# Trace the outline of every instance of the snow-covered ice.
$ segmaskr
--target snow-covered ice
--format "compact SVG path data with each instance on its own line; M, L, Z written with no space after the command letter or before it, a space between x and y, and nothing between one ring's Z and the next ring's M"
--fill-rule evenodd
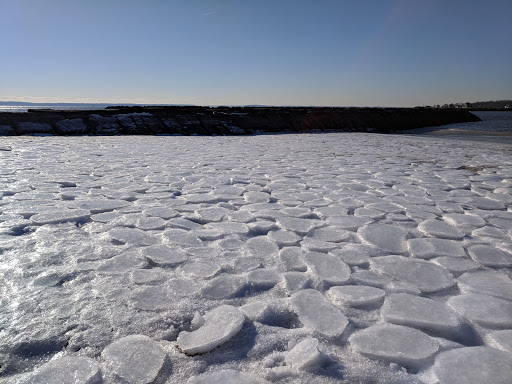
M0 383L67 383L72 376L77 383L310 383L314 384L367 382L382 383L509 383L512 353L512 158L509 145L446 139L353 133L219 137L1 137L0 167Z

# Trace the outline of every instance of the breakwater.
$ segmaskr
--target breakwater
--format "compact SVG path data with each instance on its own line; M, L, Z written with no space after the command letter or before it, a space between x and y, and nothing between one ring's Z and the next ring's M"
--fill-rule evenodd
M390 133L403 130L456 123L480 121L478 117L463 109L397 108L338 108L274 107L173 107L119 107L96 111L29 110L25 113L0 113L0 135L50 134L55 135L144 135L167 134L194 135L243 135L259 133L333 131Z

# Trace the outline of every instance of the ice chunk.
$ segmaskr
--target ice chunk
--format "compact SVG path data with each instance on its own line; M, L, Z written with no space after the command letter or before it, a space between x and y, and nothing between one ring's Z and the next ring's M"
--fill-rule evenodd
M418 224L418 229L425 234L445 239L452 239L456 240L464 238L464 233L459 230L451 225L443 221L435 219L428 219Z
M357 217L372 219L376 220L385 218L386 214L386 213L379 210L367 208L366 207L362 207L360 208L356 208L354 211L354 216Z
M442 302L435 301L431 299L403 293L395 293L387 296L380 311L381 315L386 322L401 325L417 328L429 332L448 338L452 338L457 335L460 330L462 324L456 312Z
M146 336L142 335L130 335L115 341L103 350L102 355L106 369L106 375L112 375L115 379L125 383L150 383L163 382L170 366L170 362L164 350L158 343Z
M497 349L478 346L479 347L472 347L460 348L443 352L436 357L435 363L432 369L440 383L459 384L510 384L512 375L512 354Z
M143 211L143 213L149 216L155 217L159 217L165 220L167 220L178 216L178 212L173 209L166 207L152 207Z
M409 252L416 258L428 259L441 256L460 257L465 257L466 255L464 249L461 244L453 240L433 238L418 238L408 240L408 244Z
M305 256L306 262L313 272L324 282L331 285L338 285L346 283L350 277L351 271L349 266L339 259L334 256L327 254L315 252L308 252Z
M470 293L452 297L448 299L447 303L451 306L463 316L470 321L485 327L489 327L499 329L512 328L512 302L500 299L487 295Z
M471 260L464 258L442 257L431 260L435 263L445 268L456 277L460 275L465 272L475 270L481 267L480 265Z
M204 208L196 210L195 213L196 216L201 223L216 222L222 221L226 215L231 211L227 209L219 206L213 206L215 207Z
M354 243L347 243L345 244L340 244L338 249L332 250L330 253L340 258L346 263L351 266L368 266L371 257L380 256L386 253L374 246L370 245Z
M458 213L447 214L443 215L443 219L450 224L463 231L470 232L476 228L482 227L487 223L483 219L475 215L466 213L462 214Z
M383 256L374 258L370 262L371 269L388 275L403 282L413 285L425 293L430 293L442 290L451 287L455 282L453 276L445 268L428 261L417 259L413 259L400 256Z
M419 330L399 325L389 324L377 324L352 334L349 338L350 345L354 350L371 359L376 359L398 364L407 368L419 369L424 365L428 363L438 351L439 345L435 340Z
M195 331L189 332L184 331L179 334L177 341L179 347L186 355L194 355L208 352L229 340L240 331L245 320L245 316L235 307L228 305L222 305L211 310L204 315L205 324Z
M89 219L90 215L90 211L83 209L62 209L62 210L51 212L41 213L34 215L30 218L34 224L39 225L60 223L72 221L76 222L83 221Z
M311 279L309 275L305 273L301 272L284 272L283 277L284 287L287 294L290 295L302 289L309 288L311 283Z
M165 231L162 235L170 244L187 247L199 247L203 245L203 241L188 231L181 229L170 229Z
M236 370L232 369L227 369L223 370L220 370L207 373L197 376L191 377L187 382L187 384L257 384L270 384L269 382L257 376L250 373Z
M313 230L312 232L308 234L308 237L311 237L312 239L329 242L334 242L336 243L346 241L348 240L351 232L332 226L328 226Z
M236 297L242 294L247 286L246 278L241 276L224 274L217 277L210 281L202 290L204 296L210 299L226 299Z
M329 337L338 337L343 333L348 324L348 320L338 308L334 306L318 291L310 289L306 289L293 294L291 298L291 303L294 310L298 316L301 323L305 326L310 328L324 336Z
M353 273L351 277L354 282L360 284L379 288L383 288L392 283L393 280L388 276L376 273L377 272L361 270L363 271L357 271Z
M493 345L502 350L512 353L512 329L506 329L508 330L503 330L490 332L489 337Z
M295 233L296 232L282 230L278 230L276 231L270 231L267 236L274 242L280 246L292 246L298 244L298 243L301 239L302 238Z
M512 267L512 255L509 253L493 247L485 245L475 245L468 248L468 252L475 261L481 264L489 267L500 268Z
M358 285L348 285L346 286L337 286L330 288L327 292L327 297L336 304L341 306L346 305L354 307L358 307L373 306L381 304L385 295L385 290L373 287Z
M406 251L407 249L406 237L408 236L408 231L400 227L386 224L369 224L359 229L358 232L362 239L372 244L385 251L395 253L401 253Z
M277 220L277 222L283 229L296 232L300 235L305 235L311 230L315 228L319 227L323 225L322 221L318 220L305 219L299 218L286 217L282 217Z
M164 245L157 245L149 247L145 247L141 249L141 255L145 257L155 264L159 266L166 267L173 267L182 263L187 260L187 256L182 250L177 247L171 247Z
M273 257L277 255L279 251L279 249L275 242L274 242L265 236L257 236L259 237L254 237L250 239L246 242L246 246L251 253L253 255L257 257L269 258Z
M290 351L286 353L284 360L285 364L295 369L310 371L314 371L331 360L319 348L319 343L318 339L309 337L296 344Z
M18 383L20 384L38 384L42 383L49 384L69 384L71 379L74 384L98 384L102 382L102 377L99 364L94 360L86 357L67 355L59 358L54 359L43 365Z
M465 292L479 293L493 296L499 298L507 299L512 301L512 280L506 275L502 273L493 271L475 271L473 272L469 272L464 274L458 278L458 284L462 292L467 293Z
M305 272L307 269L304 258L304 252L301 248L297 247L285 247L279 252L279 256L281 260L285 265L286 269L290 271L296 271Z
M152 285L160 284L164 282L169 279L170 275L164 271L157 268L151 269L135 269L131 274L132 279L135 284L145 284Z
M257 289L270 289L276 285L279 281L279 277L278 273L274 270L265 268L258 268L248 273L247 278L248 284L253 287Z

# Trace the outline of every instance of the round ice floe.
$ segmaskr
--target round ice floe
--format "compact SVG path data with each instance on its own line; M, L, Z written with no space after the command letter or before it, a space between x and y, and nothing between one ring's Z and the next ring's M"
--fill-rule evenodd
M386 253L374 246L365 244L351 243L346 243L344 244L340 244L338 248L329 252L342 260L346 263L351 266L361 266L368 265L371 257L380 256Z
M314 239L310 237L304 237L304 238L300 243L301 248L307 251L316 252L327 252L335 249L338 247L338 243L322 241L320 240Z
M310 288L311 280L309 274L301 272L286 272L282 274L284 288L287 294L290 295L302 289Z
M298 243L301 239L302 238L295 233L296 232L281 230L277 230L275 231L270 231L267 236L274 242L280 246L292 246L298 244Z
M146 383L163 382L165 376L170 367L170 363L165 352L158 343L146 336L142 335L131 335L117 340L104 349L102 356L106 369L106 375L111 376L123 383Z
M428 235L446 239L452 239L456 240L464 238L464 233L459 230L453 226L443 221L435 219L427 219L419 224L418 227L419 230Z
M362 239L372 244L385 251L393 253L401 253L406 251L407 249L406 237L408 236L408 231L400 227L386 224L369 224L359 229L358 232Z
M445 304L430 299L403 293L387 295L384 303L380 311L381 315L386 322L416 328L449 338L456 336L461 326L461 322L456 312Z
M315 338L306 338L294 346L285 356L284 361L286 365L294 369L313 371L321 367L331 360L319 349L319 341Z
M497 349L484 347L467 347L447 351L440 353L436 358L433 368L434 373L441 384L510 384L512 375L512 354Z
M328 227L319 228L314 230L307 236L317 240L336 243L349 240L350 232L333 226L326 226Z
M383 219L386 215L386 213L381 211L381 210L366 208L367 207L362 207L360 208L356 208L354 211L354 216L357 217L365 218L375 220L379 219Z
M203 208L195 210L195 215L201 223L216 222L222 221L227 214L230 213L230 210L217 206L213 206L215 207Z
M348 324L348 320L338 308L333 305L318 291L310 289L306 289L293 294L291 298L291 304L301 323L305 326L327 337L336 337L341 335L344 331Z
M241 276L224 274L219 276L208 282L208 284L202 289L202 293L206 298L213 299L226 299L236 297L242 294L247 287L247 283L246 278Z
M512 302L486 295L470 293L452 297L446 302L464 317L470 321L485 327L489 327L499 329L512 328Z
M436 258L431 261L445 268L456 277L460 275L465 272L475 270L480 268L480 264L476 263L469 259L463 258L459 258L447 257L446 256L442 257Z
M50 361L39 368L22 380L19 384L36 384L40 383L51 384L69 384L71 379L74 384L98 384L102 382L102 377L99 364L95 360L85 357L68 355Z
M247 281L250 286L256 289L260 289L262 290L266 289L270 289L276 285L279 281L279 274L275 270L264 268L258 268L249 272L247 276Z
M158 217L167 220L178 216L178 212L170 208L166 207L153 207L147 209L143 211L143 213L149 216Z
M155 264L164 267L172 267L182 263L187 260L187 256L182 250L177 247L171 247L164 245L155 245L157 246L145 247L141 249L141 255L145 257Z
M475 245L468 248L468 252L475 261L483 265L490 267L500 268L507 267L512 267L512 255L509 253L493 247L485 245Z
M227 305L222 305L209 311L204 317L204 324L197 330L190 332L183 331L178 335L177 343L181 351L188 355L194 355L208 352L229 340L240 331L245 320L245 316L235 307Z
M505 210L506 208L505 204L503 202L493 199L482 197L473 197L471 202L476 208L484 210Z
M356 307L374 306L380 304L384 298L386 292L382 289L368 286L358 285L349 285L345 286L337 286L330 288L327 292L327 297L333 302L338 305L346 305Z
M334 256L327 254L316 252L308 252L305 256L305 261L314 274L323 282L333 285L338 285L346 283L350 277L351 271L349 266L339 259Z
M296 271L305 272L307 269L304 258L304 252L301 248L297 247L285 247L280 250L279 255L281 261L285 264L285 268L290 271Z
M49 224L53 224L67 222L72 222L83 221L89 219L90 215L90 211L85 209L66 209L68 208L53 212L41 213L31 216L30 220L35 224L40 225Z
M351 216L336 216L327 218L326 221L328 224L345 230L356 231L361 227L369 223L373 220L367 218L350 215Z
M269 384L269 382L257 376L250 373L236 370L232 369L225 369L211 372L190 378L187 382L187 384L242 384L240 383L249 384Z
M400 256L383 256L370 259L370 266L372 270L389 275L393 278L412 285L416 287L425 293L430 293L442 290L452 286L455 282L452 274L445 268L428 261L408 258Z
M404 326L389 324L378 324L357 332L350 336L349 341L350 345L354 350L367 357L394 363L409 368L419 369L430 361L439 348L439 344L433 339L424 333L418 330Z
M512 280L506 275L502 273L494 271L475 271L473 272L469 272L464 274L458 278L458 284L462 292L467 293L465 292L479 293L489 295L500 298L507 299L512 301Z
M254 237L248 240L245 245L251 254L257 257L270 258L275 256L279 253L279 248L275 242L265 236L257 236L259 237Z
M443 220L456 227L463 231L467 231L469 232L476 228L482 227L487 223L483 219L475 215L471 214L466 214L453 213L449 214L443 215Z
M489 226L485 226L474 230L470 233L473 238L481 238L479 237L505 240L508 238L507 237L506 233L499 229L494 227Z
M171 244L180 246L191 247L199 247L203 245L203 242L196 236L192 233L188 231L180 229L169 229L162 233L163 238Z
M413 257L424 259L428 259L441 256L460 257L465 257L466 255L463 246L458 242L453 240L433 238L418 238L408 240L408 248Z

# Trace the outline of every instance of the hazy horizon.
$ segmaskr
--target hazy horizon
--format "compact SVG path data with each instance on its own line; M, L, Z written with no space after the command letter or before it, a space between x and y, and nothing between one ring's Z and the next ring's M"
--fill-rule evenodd
M253 2L201 1L182 3L155 0L142 3L129 0L75 2L52 0L43 3L35 0L0 0L0 34L5 35L1 64L0 100L22 102L51 103L152 104L307 106L366 106L403 107L489 100L512 99L512 50L507 49L512 31L512 3L498 0L488 1L368 1L362 2L340 1Z

